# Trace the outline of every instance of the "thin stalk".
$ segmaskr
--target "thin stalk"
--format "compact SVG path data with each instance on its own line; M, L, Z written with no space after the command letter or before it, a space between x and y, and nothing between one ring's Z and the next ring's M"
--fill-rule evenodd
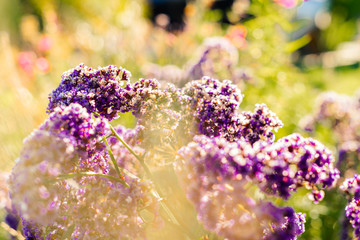
M103 136L103 140L105 143L107 147L107 150L109 154L113 164L118 176L119 176L120 179L124 180L123 174L122 174L118 165L113 154L111 149L105 136Z
M89 172L82 172L78 173L74 173L62 174L58 176L58 180L62 180L69 179L76 177L89 176L93 176L104 177L114 181L119 182L126 187L129 187L129 185L123 180L113 176L99 173Z
M143 159L143 158L136 154L132 148L122 139L111 125L110 124L110 128L115 137L131 152L140 163L144 169L146 174L147 174L150 179L152 179L152 175L149 169L145 163Z
M178 225L180 225L180 224L175 217L169 208L166 204L167 203L164 203L162 198L157 191L153 190L152 189L152 193L158 200L160 205L166 213L171 221L172 222Z
M149 169L145 163L143 159L143 158L136 154L132 148L118 135L114 128L110 125L110 128L115 137L130 151L140 163L144 169L147 175L152 181L153 182L156 189L156 191L154 190L153 192L155 196L159 199L160 199L160 205L166 213L171 221L175 224L179 226L181 226L179 222L169 208L165 203L161 201L162 198L159 193L161 193L161 191L151 173Z

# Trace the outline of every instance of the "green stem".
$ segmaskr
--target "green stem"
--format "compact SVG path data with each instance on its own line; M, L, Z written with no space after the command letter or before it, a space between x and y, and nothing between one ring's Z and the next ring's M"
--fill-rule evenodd
M76 177L89 176L93 176L104 177L114 181L119 182L126 187L129 187L129 185L123 180L113 176L99 173L89 172L82 172L78 173L74 173L62 174L58 176L58 180L62 180L69 179Z
M123 175L120 170L120 169L116 161L111 149L105 136L103 136L103 140L105 143L107 147L107 150L109 154L113 164L118 176L119 176L120 179L124 179Z
M152 179L152 175L149 169L145 163L143 159L143 158L136 154L132 148L122 139L111 125L110 124L110 128L115 137L131 152L140 163L144 169L146 174L147 174L150 179Z
M110 125L110 128L115 137L131 152L140 163L144 169L147 175L152 181L153 182L156 189L156 191L154 191L154 195L159 199L162 199L159 193L161 193L161 189L158 186L149 169L145 163L143 159L143 158L136 154L132 148L118 135L114 128ZM166 213L171 221L175 224L179 226L180 226L180 223L179 222L166 204L160 200L160 205Z

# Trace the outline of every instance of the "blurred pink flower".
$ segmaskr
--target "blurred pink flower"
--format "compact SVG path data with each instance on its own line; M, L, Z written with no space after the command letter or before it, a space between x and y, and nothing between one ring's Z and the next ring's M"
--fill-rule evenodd
M234 44L238 49L242 49L246 47L247 45L246 38L245 40L247 33L247 29L242 25L236 25L234 26L230 26L227 32L226 37L226 38L230 40L232 44Z
M48 60L46 58L42 57L41 57L36 60L36 66L38 70L44 73L45 73L49 72L50 68L50 64Z
M36 59L36 55L34 52L28 51L26 52L20 52L18 56L18 63L19 65L26 73L28 75L31 77L33 77L34 73L34 66Z
M37 45L37 46L39 50L39 51L44 52L48 51L52 46L53 45L53 41L51 37L45 35L43 36L42 36Z
M296 6L298 1L296 0L274 0L274 2L286 8L292 8Z

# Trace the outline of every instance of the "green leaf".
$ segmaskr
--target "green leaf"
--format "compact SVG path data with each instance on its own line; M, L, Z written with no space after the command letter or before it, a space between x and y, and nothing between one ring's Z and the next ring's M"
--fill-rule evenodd
M285 46L285 52L287 53L291 53L299 49L307 44L311 41L311 39L310 35L304 35L304 36L298 39L288 43Z

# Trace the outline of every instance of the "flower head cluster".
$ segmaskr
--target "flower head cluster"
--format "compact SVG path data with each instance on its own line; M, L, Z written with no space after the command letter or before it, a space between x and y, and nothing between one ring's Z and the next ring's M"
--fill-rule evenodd
M100 118L93 120L83 107L78 104L71 104L67 107L59 107L55 108L46 121L25 140L24 146L10 177L10 192L13 204L15 208L24 219L30 219L37 223L46 224L53 221L56 217L61 205L61 192L68 191L69 187L65 182L53 183L60 174L74 172L80 170L99 172L105 173L109 171L109 166L103 155L104 145L98 142L103 134L108 131L108 127L104 121ZM37 201L36 205L32 204Z
M345 180L341 186L340 185L340 189L346 194L346 196L351 198L352 197L359 199L360 199L360 176L357 174L355 174L354 177L345 179Z
M253 144L257 141L262 140L274 141L275 136L274 135L273 130L276 131L283 126L282 121L278 118L276 114L267 108L266 104L256 104L255 107L254 113L248 112L242 112L239 117L239 120L235 123L240 126L236 134L238 138L241 137L245 138L248 141Z
M239 89L229 81L225 81L221 82L215 79L208 77L204 77L200 80L190 82L181 90L184 109L183 118L185 122L185 125L192 126L196 123L195 130L188 130L194 134L200 133L212 137L222 136L233 124L233 119L242 100L242 95Z
M293 141L293 145L286 145L287 140L281 140L275 143L269 142L259 142L254 146L247 141L241 140L234 142L229 142L223 138L211 138L204 136L195 136L193 141L179 151L181 157L177 164L178 173L186 189L188 198L193 202L198 213L198 218L202 221L206 228L220 235L230 239L253 239L256 234L267 232L264 236L269 239L277 239L269 237L274 233L280 236L288 235L288 239L294 239L303 232L304 216L293 211L281 209L274 206L266 206L272 210L265 214L265 210L260 210L263 203L257 203L246 195L245 185L250 182L256 184L267 194L276 194L286 199L297 188L303 186L323 183L325 187L331 187L320 181L325 180L331 181L325 177L318 177L317 181L302 176L303 173L299 162L289 162L279 157L280 154L288 155L289 159L304 159L308 167L323 169L320 175L326 175L328 166L324 164L317 167L316 159L319 163L322 159L303 158L307 145L302 146ZM266 226L266 221L270 221L276 231L270 231ZM279 149L276 145L283 145L283 149ZM331 185L336 181L338 176L332 180ZM248 231L241 231L245 226ZM287 150L292 147L291 154ZM290 135L289 139L296 138ZM275 217L276 214L283 217ZM270 150L276 148L275 152ZM275 155L279 150L279 155ZM256 238L260 240L261 236Z
M349 221L354 229L354 234L356 238L360 237L360 176L357 174L355 174L354 177L346 179L340 187L341 190L345 193L347 197L349 202L345 208L345 215L349 220Z
M94 112L110 120L117 117L117 111L124 112L128 111L126 89L128 88L131 74L126 70L112 65L97 69L93 69L82 64L66 72L62 76L62 81L58 87L50 94L49 99L48 112L52 112L57 106L67 106L73 103L77 103L86 108L89 113L93 113Z
M73 146L67 144L66 140L60 139L55 135L43 130L36 130L25 140L23 149L13 169L9 180L10 192L12 203L15 209L21 217L27 220L32 220L37 223L44 224L48 224L56 219L61 203L61 192L66 191L66 187L59 183L51 184L50 182L55 179L59 174L73 169L73 162L75 158L75 152Z
M360 111L359 96L352 97L345 95L341 95L334 92L326 92L318 97L317 102L318 104L313 115L312 116L308 116L302 120L303 127L308 131L312 131L317 125L322 124L330 128L334 134L338 143L339 155L339 159L338 166L340 167L342 162L346 159L351 159L351 152L356 154L360 152L360 137L359 133L360 127ZM351 165L350 161L347 161L347 168Z
M102 117L98 118L92 119L90 114L80 104L74 103L66 107L59 107L55 108L43 125L38 129L53 133L57 138L67 142L68 148L74 148L79 158L79 168L83 170L92 171L96 172L100 170L104 173L108 172L108 164L103 155L107 155L103 152L105 147L104 143L100 143L100 141L104 135L109 133L109 127L107 122Z
M144 209L157 211L157 204L151 196L149 183L138 179L128 178L126 180L130 187L128 188L119 183L115 183L109 180L101 178L96 180L92 177L84 177L78 182L80 185L78 189L71 189L70 194L64 199L63 204L67 203L67 206L61 209L61 215L52 222L45 225L29 220L23 219L23 230L26 237L38 239L58 239L66 235L70 239L145 239L144 222L139 215L139 209Z
M261 172L257 174L260 188L265 192L269 194L274 194L286 199L291 195L291 192L302 186L312 190L311 198L316 203L324 197L323 191L319 191L317 186L324 188L330 188L334 186L339 177L339 172L334 166L334 159L330 151L318 141L310 138L304 138L297 134L292 134L266 146L260 142L256 143L254 147L258 153L256 154L257 160L262 165Z
M28 237L36 237L36 239L56 239L67 234L73 239L106 239L143 237L143 223L137 210L151 207L156 209L156 203L151 196L149 183L135 178L124 177L130 188L127 188L117 181L100 177L75 175L84 172L107 174L116 179L116 172L110 169L108 162L110 158L101 139L109 133L109 125L101 118L92 118L85 108L76 103L65 107L61 106L54 109L47 120L25 140L23 149L10 177L10 193L13 205L25 223L24 230ZM132 154L123 152L117 156L117 162L133 161ZM124 130L123 135L130 140L135 135ZM74 174L70 182L63 177L69 174ZM124 164L125 169L131 164Z
M305 214L301 213L296 213L293 209L289 207L285 207L281 208L276 206L269 202L264 202L266 203L262 203L258 209L262 212L259 212L259 216L264 218L268 217L271 223L272 221L271 230L267 228L264 232L264 239L268 240L289 239L295 239L305 231L304 223L306 222L305 218Z
M84 179L86 183L91 188L84 186L78 190L76 197L76 201L71 212L71 218L65 221L67 227L72 225L76 226L72 234L72 239L131 239L144 238L144 230L142 226L144 223L139 214L140 209L151 209L157 208L156 203L150 194L150 187L149 183L137 179L125 178L130 187L128 188L119 183L104 179Z
M152 194L151 183L140 179L136 176L152 175L144 159L164 156L157 152L168 154L172 158L177 151L177 173L186 189L187 196L194 203L199 219L207 229L229 239L283 239L294 240L304 232L305 215L287 207L282 208L252 197L248 187L252 185L267 195L273 195L286 199L301 186L311 189L313 202L319 202L324 196L322 188L331 188L339 177L339 172L334 167L332 154L320 142L294 134L276 141L273 132L282 126L282 121L264 105L256 105L254 112L238 112L243 97L239 89L229 81L219 81L207 76L190 82L180 89L171 84L162 89L156 79L141 79L133 84L129 84L130 73L123 69L111 66L94 70L81 64L63 75L59 87L50 95L49 118L28 137L10 178L11 197L15 208L24 221L24 231L29 238L48 239L68 238L73 239L145 239L144 228L146 224L139 213L143 210L149 210L154 213L154 222L158 219L157 202ZM112 128L107 121L124 112L131 112L137 119L136 129L126 129L121 126ZM200 62L201 70L209 63L206 59L210 56L213 48L230 54L233 49L216 42L209 44L209 49ZM235 60L230 56L229 70ZM115 164L115 169L110 168L109 159ZM173 152L163 151L169 145Z
M147 64L143 67L142 71L147 78L155 78L161 81L161 83L172 83L178 87L184 87L187 82L194 80L198 80L205 76L218 79L229 79L235 83L239 83L242 81L247 81L251 79L244 69L236 67L238 60L238 52L237 48L243 48L246 44L246 40L244 40L246 33L246 29L242 26L235 26L234 28L230 27L232 31L225 37L214 37L206 38L198 50L199 54L198 58L189 61L181 68L174 65L166 65L162 66L151 63Z
M188 70L186 75L188 79L200 79L204 76L208 76L213 78L224 79L228 79L235 80L233 78L236 65L238 61L238 52L236 48L228 39L221 37L212 37L205 40L202 46L201 56L196 63L191 65Z
M166 89L160 89L159 82L154 79L140 79L139 81L134 83L128 93L131 98L127 100L133 114L138 120L137 125L142 127L138 129L139 131L139 138L141 138L143 145L150 147L161 144L172 142L175 137L174 133L181 118L179 111L180 100L179 91L172 85L170 83Z
M330 125L330 126L338 136L341 142L345 142L347 141L357 139L354 130L359 127L360 121L360 117L357 113L358 109L357 103L357 99L345 95L341 95L334 92L327 92L320 95L316 101L317 105L314 113L312 117L308 117L304 121L305 129L312 130L315 126L315 124L326 123Z

